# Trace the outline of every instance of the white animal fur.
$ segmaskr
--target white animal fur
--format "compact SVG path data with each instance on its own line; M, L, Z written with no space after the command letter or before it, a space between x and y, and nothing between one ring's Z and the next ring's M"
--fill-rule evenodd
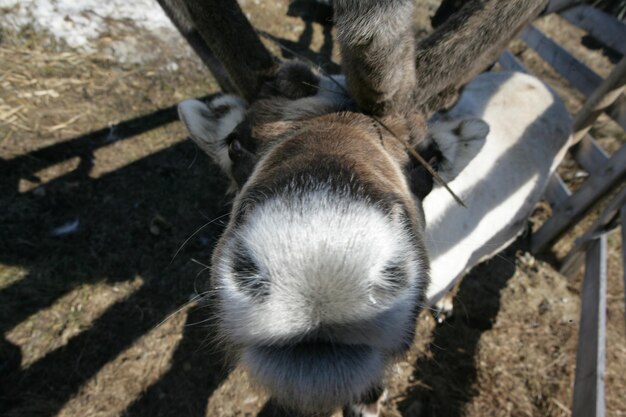
M248 221L238 229L236 238L226 244L217 268L222 301L224 306L222 319L230 337L246 344L267 345L289 342L322 325L378 320L377 315L384 314L390 321L380 328L334 332L328 328L325 337L341 343L354 344L367 344L383 349L392 349L398 342L392 338L413 319L404 310L423 288L425 271L418 259L406 258L411 252L411 242L403 222L386 216L367 203L340 197L322 185L318 189L297 199L286 201L279 197L273 198L255 208ZM230 246L235 243L249 253L259 267L261 276L271 277L271 293L261 303L241 290L233 266L237 250ZM401 294L372 291L378 288L385 290L390 286L383 271L389 263L398 264L407 269L409 281Z
M533 209L541 197L550 177L568 149L571 130L571 118L559 97L543 83L534 77L520 73L485 73L466 85L460 100L446 116L451 122L436 122L430 131L445 157L441 175L450 181L448 186L465 201L467 209L459 206L445 189L437 185L423 202L426 219L426 238L431 264L431 284L426 295L430 303L436 303L473 266L493 256L507 246L522 232ZM453 132L460 119L479 118L489 124L489 133L482 146L474 138L481 135L464 128L460 132ZM463 171L457 174L459 166Z

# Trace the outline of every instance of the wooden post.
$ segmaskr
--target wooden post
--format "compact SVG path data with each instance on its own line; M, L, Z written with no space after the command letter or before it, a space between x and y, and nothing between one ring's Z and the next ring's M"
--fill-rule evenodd
M607 274L607 239L605 234L591 242L587 254L585 275L582 292L581 317L579 331L572 413L572 417L604 417L605 413L604 390L605 362L606 327L606 296Z
M528 71L518 59L508 50L506 50L499 56L498 61L502 68L506 70L513 71L517 71L525 73L528 73Z
M563 77L578 90L587 96L591 94L602 82L602 78L586 66L562 47L533 26L530 25L525 28L520 37L528 46L534 50Z
M532 237L531 244L531 252L536 254L545 250L573 224L579 220L588 210L604 196L606 192L624 180L626 176L626 146L622 146L607 162L598 174L590 176L572 196L554 210L553 214Z
M564 182L560 175L555 172L550 178L548 184L544 193L544 198L547 200L551 207L557 207L560 205L570 197L572 193Z
M589 5L580 5L564 11L560 15L571 23L588 32L591 36L599 41L603 44L617 51L623 55L626 55L626 25L615 18Z
M544 14L556 13L574 6L582 2L584 0L551 0L546 8Z
M626 57L623 57L603 83L591 94L574 120L574 140L577 142L584 137L597 117L616 101L623 90L626 83Z
M213 0L209 2L200 0L184 0L187 5L194 26L200 34L210 49L225 68L239 94L247 100L252 101L256 96L263 82L275 74L277 67L277 62L261 42L254 29L243 13L236 0Z
M619 225L614 222L620 214L620 210L626 205L626 187L618 195L613 198L606 208L602 211L594 222L580 238L576 239L573 247L563 260L560 272L570 278L576 273L582 262L581 253L586 250L591 242L596 239L599 234L607 233L614 227Z
M609 158L608 154L602 149L591 135L587 134L575 145L570 148L570 152L574 158L581 166L581 167L591 175L598 174L602 170Z

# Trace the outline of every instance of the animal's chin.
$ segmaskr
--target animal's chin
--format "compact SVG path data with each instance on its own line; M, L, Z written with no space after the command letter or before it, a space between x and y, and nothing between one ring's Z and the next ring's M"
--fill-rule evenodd
M357 402L360 396L381 382L388 361L387 356L379 350L365 345L354 345L309 342L286 346L252 346L244 349L242 359L244 364L253 377L269 390L274 398L285 406L313 412L331 411L346 404Z

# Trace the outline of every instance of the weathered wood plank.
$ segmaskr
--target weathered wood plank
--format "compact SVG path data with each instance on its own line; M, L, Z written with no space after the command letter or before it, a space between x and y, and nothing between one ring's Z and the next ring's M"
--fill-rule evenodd
M585 102L583 106L574 119L574 141L582 139L598 116L614 103L619 97L624 89L626 82L626 57L623 57L611 72L607 78L598 86Z
M531 25L526 28L521 34L521 38L527 45L533 49L547 62L569 82L573 87L582 92L585 96L589 96L602 82L602 78L577 59L555 42Z
M587 134L582 140L571 148L570 151L572 155L585 171L592 175L596 174L601 170L602 170L609 158L605 151L602 149L591 135Z
M626 146L622 146L607 162L601 171L595 175L591 175L572 196L554 210L552 217L546 221L542 227L532 236L531 249L532 253L539 253L545 250L567 230L570 226L576 222L608 191L626 178Z
M591 242L587 251L585 277L583 284L582 294L581 317L579 331L574 390L572 409L572 417L604 417L605 413L604 388L605 363L606 323L607 250L607 239L605 234Z
M626 97L623 93L607 110L606 113L617 123L626 131Z
M626 302L626 204L620 211L621 215L620 222L621 231L622 253L622 272L624 285L625 295L625 304Z
M522 33L520 38L530 47L533 49L549 64L575 88L586 96L590 96L603 84L604 80L597 74L559 45L532 26L528 26ZM605 109L606 113L624 129L626 129L626 99L623 94L616 99L614 103Z
M626 303L626 205L623 206L621 212L620 221L620 226L622 230L622 278L624 282L624 303Z
M567 186L559 175L555 173L551 177L546 188L544 196L552 208L557 207L567 200L571 195L571 193Z
M523 65L508 49L499 56L497 61L504 70L513 71L517 71L525 73L528 73L527 69Z
M578 5L578 6L570 8L561 12L560 15L571 23L588 32L591 36L607 46L626 56L626 25L609 15L595 8L588 5Z
M576 240L572 248L563 261L560 270L562 274L572 278L582 264L582 258L581 253L587 250L589 244L601 234L606 233L610 231L619 224L615 222L620 214L620 210L626 205L626 187L615 196L612 199L605 209L600 214L589 228L585 232L585 233Z
M584 0L551 0L546 8L544 14L557 13L561 11L574 6L582 2Z

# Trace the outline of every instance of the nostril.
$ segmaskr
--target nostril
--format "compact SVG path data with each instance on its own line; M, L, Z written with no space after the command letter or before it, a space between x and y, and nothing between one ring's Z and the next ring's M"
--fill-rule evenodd
M258 298L261 297L267 297L269 294L269 283L266 277L263 276L260 269L255 261L247 251L243 250L239 250L235 254L233 261L233 274L236 282L241 291L252 297Z
M400 263L394 262L389 262L383 270L383 273L386 285L391 290L400 290L404 288L408 285L408 278L406 269Z

